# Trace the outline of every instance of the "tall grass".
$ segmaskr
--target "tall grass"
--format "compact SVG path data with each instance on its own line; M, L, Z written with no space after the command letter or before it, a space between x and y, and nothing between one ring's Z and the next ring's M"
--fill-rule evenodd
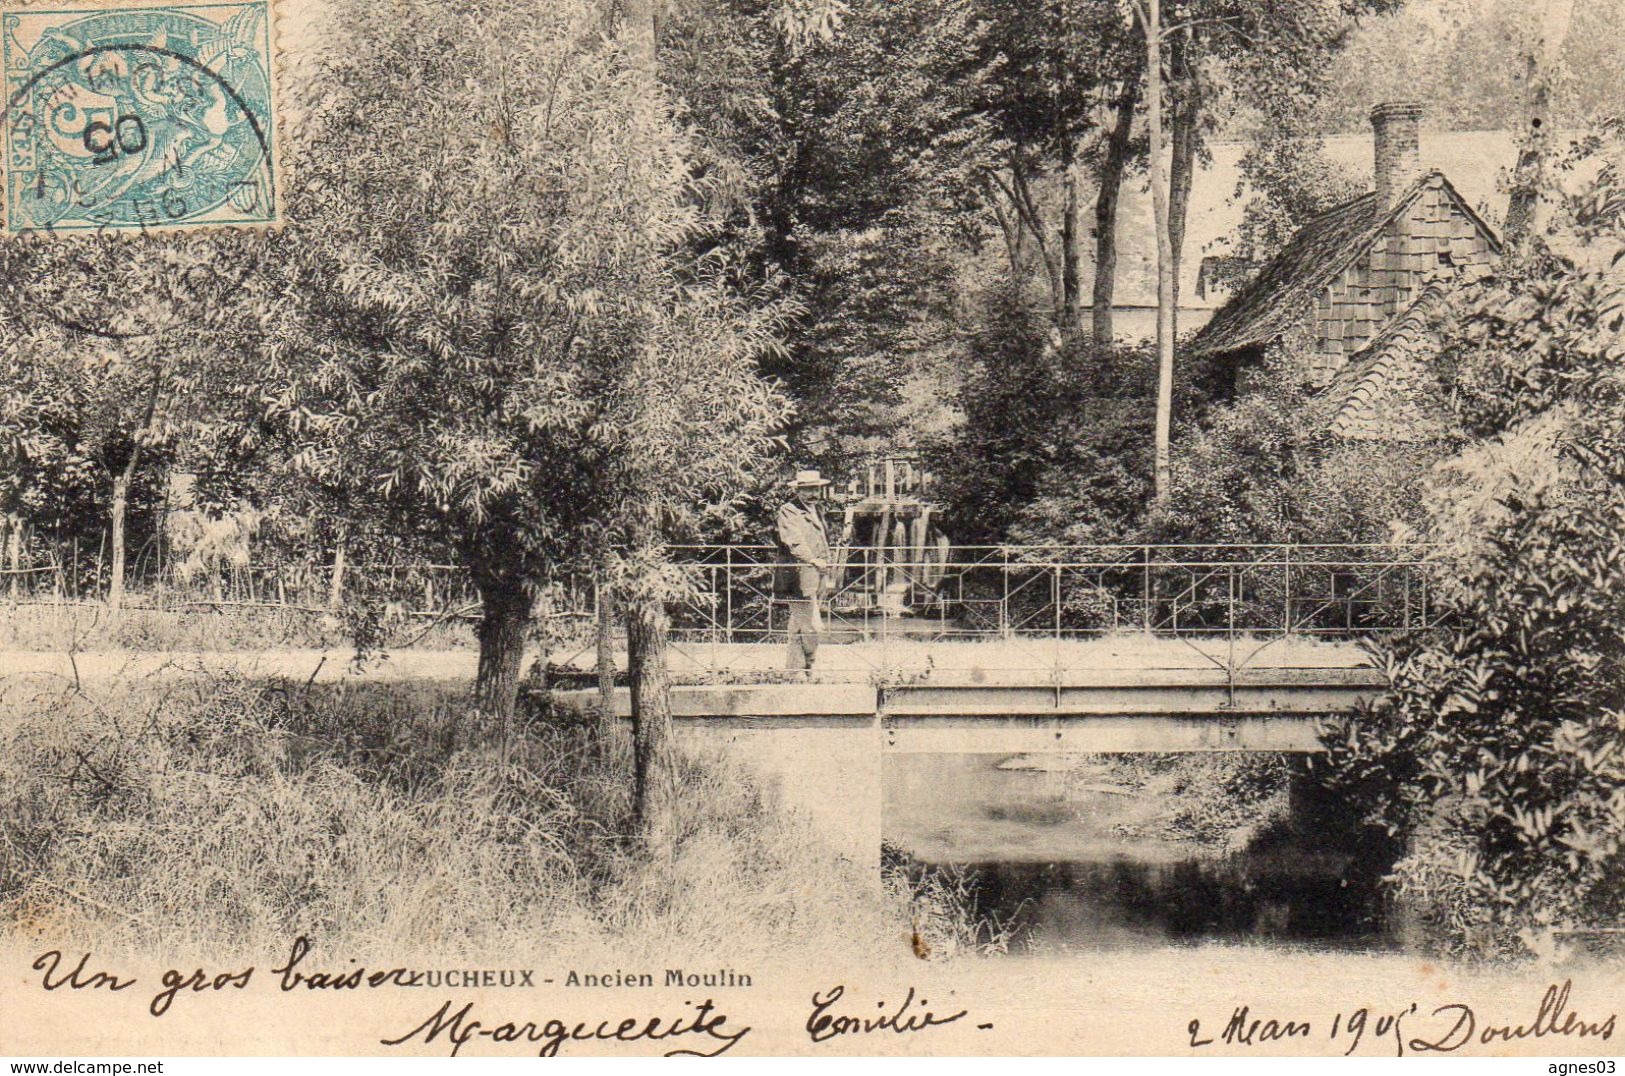
M426 684L298 685L215 677L128 683L106 700L75 688L6 681L0 689L0 930L66 947L233 956L284 952L295 936L308 934L324 951L354 956L567 953L573 958L730 960L815 954L828 962L911 959L911 887L876 885L875 872L828 851L805 821L785 812L720 755L685 756L677 840L670 858L654 862L628 839L630 773L624 751L604 750L586 727L531 718L500 751L495 736L472 717L462 693Z

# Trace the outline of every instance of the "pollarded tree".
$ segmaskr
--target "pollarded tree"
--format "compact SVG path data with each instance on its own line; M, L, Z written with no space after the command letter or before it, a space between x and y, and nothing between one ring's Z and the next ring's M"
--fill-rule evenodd
M511 714L533 602L546 584L567 568L600 562L607 546L631 538L640 568L658 560L660 524L680 514L688 498L716 494L730 468L704 471L705 461L743 459L777 416L776 397L748 380L762 336L750 310L693 254L711 225L695 196L685 136L645 57L646 33L629 33L613 6L578 0L547 4L404 1L384 8L353 0L331 8L317 48L293 77L302 120L288 132L297 185L290 195L290 229L279 239L264 305L266 414L296 446L295 464L331 488L347 488L393 521L396 530L444 548L469 570L483 604L476 694L483 709L504 723ZM720 409L748 384L767 413ZM679 349L674 324L704 329ZM699 408L709 390L720 408Z
M665 544L672 538L694 540L709 522L737 519L742 493L762 484L758 468L769 460L774 436L790 415L778 389L757 375L757 359L778 349L792 307L730 286L720 266L704 265L690 282L681 283L648 311L639 345L623 355L613 371L599 428L607 440L607 465L600 478L617 496L606 521L611 575L625 612L631 705L634 718L635 804L640 830L650 848L670 847L675 790L671 760L671 714L667 666L668 603L687 594L690 581L666 559Z

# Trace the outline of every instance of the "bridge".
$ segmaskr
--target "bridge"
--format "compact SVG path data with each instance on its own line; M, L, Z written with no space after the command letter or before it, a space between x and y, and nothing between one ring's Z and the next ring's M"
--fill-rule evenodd
M825 645L808 680L773 671L783 659L784 603L771 594L772 549L699 546L677 551L696 585L672 610L673 716L683 738L736 755L860 855L879 842L880 771L888 754L941 752L1010 754L1231 751L1320 752L1319 728L1326 718L1353 711L1387 687L1364 644L1391 633L1427 628L1435 622L1426 548L1390 546L1095 546L956 549L934 563L885 558L885 551L840 568L830 601ZM593 647L586 642L556 654L554 664L589 671ZM557 691L559 702L584 711L598 702L596 690ZM616 691L616 712L629 718L628 691Z
M953 549L933 560L907 560L866 548L859 560L838 562L827 606L827 638L814 679L841 685L761 684L779 661L788 604L772 594L771 576L780 563L771 547L680 546L675 559L689 567L695 590L672 608L672 659L677 679L706 681L708 686L678 687L673 708L685 720L718 722L869 716L884 730L887 750L1290 750L1315 751L1314 719L1354 708L1386 685L1360 644L1382 635L1428 627L1433 621L1426 548L1394 545L973 546ZM557 665L579 667L594 651L586 642L555 657Z
M940 679L893 685L849 683L678 685L672 691L673 717L681 725L710 732L791 729L867 730L881 752L1090 753L1217 751L1318 752L1318 723L1326 717L1353 710L1382 691L1387 681L1379 669L1357 666L1324 668L1103 670L1062 683L971 682ZM597 704L596 690L556 692L558 702L583 712ZM631 717L629 691L620 687L615 695L618 716Z
M674 716L682 739L723 750L804 809L853 856L871 857L879 842L881 773L886 756L912 751L1008 754L1221 751L1317 752L1320 721L1351 710L1386 687L1364 646L1383 635L1431 627L1436 620L1427 547L1398 545L1143 545L934 547L880 545L848 550L828 595L826 640L810 677L793 679L782 671L788 605L772 593L776 551L762 546L685 546L670 551L690 582L688 592L670 605ZM323 565L292 564L225 568L188 577L167 573L149 583L139 602L154 609L253 607L326 615L333 581ZM345 586L404 621L476 619L479 605L464 572L446 565L352 565ZM593 680L599 598L591 578L564 581L548 595L549 666ZM9 576L8 600L74 601L73 572ZM584 711L598 702L595 690L555 691L558 703ZM627 691L621 688L615 708L629 717Z
M1319 722L1380 693L1387 683L1381 671L1369 666L1306 668L1101 670L1057 683L934 679L892 684L841 682L778 684L678 685L672 691L673 718L681 741L732 757L781 801L805 813L827 840L855 863L871 862L882 841L884 759L896 753L989 753L993 754L1271 751L1307 754L1320 751ZM555 692L556 702L585 714L598 704L596 690ZM616 689L616 712L624 719L631 717L628 690Z
M690 581L688 592L670 605L672 664L680 720L720 729L742 721L775 725L864 717L881 729L884 750L1315 750L1314 718L1351 709L1383 686L1360 644L1390 633L1428 627L1435 621L1428 547L1415 545L1197 544L959 546L879 543L840 549L826 605L827 628L812 684L793 684L780 672L789 605L772 591L779 558L773 546L691 545L669 550ZM323 564L216 565L193 575L162 571L130 603L156 609L249 607L327 615L335 581ZM420 622L478 618L479 603L464 572L452 565L410 564L352 565L347 588L397 621L408 648ZM547 597L551 666L592 676L599 597L592 578L563 580ZM5 584L10 601L73 601L75 573L58 567L11 572Z
M1426 547L1390 545L1132 545L957 547L929 560L904 560L882 547L838 563L827 606L827 639L811 683L762 684L779 662L788 605L772 593L771 578L780 562L771 547L679 546L674 558L689 568L694 591L672 607L672 660L676 679L706 682L674 690L674 713L681 721L723 727L868 719L883 733L881 746L888 751L1315 751L1317 719L1356 708L1386 686L1361 643L1391 633L1429 627L1434 621ZM596 649L586 640L554 657L558 666L580 668ZM595 694L562 695L571 705L587 705Z

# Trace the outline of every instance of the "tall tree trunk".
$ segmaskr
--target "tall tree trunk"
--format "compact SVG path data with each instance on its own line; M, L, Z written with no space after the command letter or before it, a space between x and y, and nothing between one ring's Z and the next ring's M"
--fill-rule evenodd
M1551 96L1562 46L1568 34L1573 14L1573 0L1549 0L1545 4L1531 7L1538 22L1525 58L1524 122L1525 131L1513 177L1506 220L1505 236L1510 246L1523 246L1538 232L1537 218L1554 123L1551 113Z
M670 849L673 841L673 804L675 796L675 769L672 755L670 686L666 663L668 620L662 600L642 595L622 603L627 636L628 672L633 728L635 781L634 792L634 819L645 848L658 855ZM623 14L633 41L631 62L643 68L652 81L658 77L656 61L658 26L655 0L623 0ZM653 549L660 539L646 523L633 528L632 544L639 549Z
M1158 260L1158 284L1157 337L1158 369L1154 443L1154 475L1156 500L1161 503L1167 499L1169 482L1169 451L1174 355L1174 262L1169 224L1168 192L1164 187L1160 0L1145 0L1145 37L1147 49L1147 105L1149 136L1148 161L1153 202Z
M1168 225L1172 291L1172 333L1177 337L1183 248L1196 158L1201 142L1199 124L1202 104L1199 85L1194 77L1187 75L1174 86L1171 104L1171 136Z
M1012 154L1010 162L1011 174L1011 198L1036 246L1045 271L1050 290L1052 314L1057 323L1065 319L1065 291L1063 277L1063 254L1045 239L1043 220L1020 157Z
M161 364L155 367L149 386L142 419L133 436L130 450L122 468L114 475L111 511L111 530L110 573L107 606L110 614L117 615L121 608L125 591L125 524L129 493L140 458L142 439L152 424L165 375L165 368Z
M656 599L640 598L625 604L625 619L628 643L629 681L633 719L635 781L634 806L636 826L646 849L658 855L670 851L674 839L675 761L673 750L669 675L666 661L668 621L663 602Z
M117 615L121 610L125 594L126 544L126 524L129 494L138 451L133 448L127 465L114 475L110 511L110 554L109 579L106 605L110 614Z
M981 181L984 198L993 212L1003 238L1010 268L1010 279L1013 288L1019 288L1023 281L1026 261L1025 242L1025 232L1019 214L1013 206L1007 211L1001 203L1000 194L991 178L984 174Z
M475 689L476 704L484 715L496 724L502 734L504 750L515 710L525 644L533 613L535 588L507 576L477 574L475 583L481 595L482 619L477 629L479 651Z
M1095 271L1092 296L1092 333L1098 346L1110 345L1115 339L1113 310L1117 259L1117 211L1129 153L1133 118L1139 95L1138 79L1128 81L1117 105L1115 122L1108 133L1095 210Z
M606 583L600 582L597 595L596 648L596 665L598 685L598 725L600 748L606 757L611 756L619 740L619 721L615 703L617 667L614 646L614 605L612 592Z
M1064 139L1061 160L1064 196L1061 237L1062 274L1063 292L1061 328L1069 334L1081 320L1080 237L1080 198L1075 139L1069 136Z

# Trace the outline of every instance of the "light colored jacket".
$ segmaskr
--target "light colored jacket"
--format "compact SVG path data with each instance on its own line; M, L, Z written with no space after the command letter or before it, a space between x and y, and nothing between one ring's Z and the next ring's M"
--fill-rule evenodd
M823 572L815 565L823 565L826 570L832 561L826 527L820 512L792 499L781 506L776 517L779 551L782 560L799 562L800 570L784 568L775 573L774 589L776 594L804 598L817 597L823 581Z

